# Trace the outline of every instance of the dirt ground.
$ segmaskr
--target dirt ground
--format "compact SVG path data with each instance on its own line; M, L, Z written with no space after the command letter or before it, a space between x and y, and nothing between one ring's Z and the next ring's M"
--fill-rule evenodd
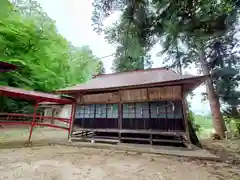
M163 156L156 156L147 154L127 153L114 150L104 150L91 148L62 146L56 146L50 146L17 148L9 147L6 149L0 149L0 176L0 180L73 180L98 180L102 179L111 180L145 180L149 179L154 180L171 180L176 179L195 180L200 179L213 180L217 179L240 180L240 167L223 163L208 162L206 161L188 160L184 158L178 158ZM14 142L20 139L23 140L27 139L27 133L17 131L12 132L1 130L0 138L2 143ZM48 131L36 130L33 137L33 141L43 141L47 137L55 140L63 138L64 134L59 131ZM0 143L0 148L2 147Z
M59 179L66 180L66 179L73 180L77 179L92 180L106 179L107 180L132 180L136 179L141 180L147 179L156 180L168 180L172 179L199 180L231 179L236 180L240 179L240 173L238 167L230 167L225 164L219 164L196 161L188 161L162 156L154 157L146 155L141 155L133 154L131 155L113 151L85 148L80 148L60 146L47 146L45 147L38 147L14 149L4 149L0 150L0 168L1 180L10 180L14 179L23 180L61 180Z
M220 156L223 161L228 161L232 163L237 160L240 161L240 139L228 140L219 140L205 139L200 141L203 147L213 154Z

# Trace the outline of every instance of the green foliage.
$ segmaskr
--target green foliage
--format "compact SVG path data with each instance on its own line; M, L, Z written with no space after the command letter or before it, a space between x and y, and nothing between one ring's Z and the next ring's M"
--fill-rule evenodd
M239 137L240 135L240 118L236 118L230 117L231 118L224 116L224 120L227 122L228 128L229 126L231 130L235 132L236 132L236 135L237 133Z
M117 47L113 64L113 71L117 72L142 69L151 67L152 62L151 61L148 52L154 41L154 40L148 32L148 20L149 22L148 15L152 12L147 8L148 4L145 0L134 2L134 5L131 1L121 2L116 0L104 1L95 1L94 5L95 7L93 18L94 24L98 31L102 29L100 25L102 20L108 13L112 9L118 9L119 7L123 7L122 15L120 21L116 23L111 27L103 29L107 40L111 43L115 44Z
M240 91L238 90L239 86L239 78L240 68L239 63L240 59L238 55L232 51L238 41L235 36L235 35L238 30L239 29L233 28L227 33L210 44L211 50L209 54L209 66L211 70L211 75L214 81L215 89L219 96L221 101L226 105L223 109L223 113L227 123L229 119L238 121L239 117L239 113L236 107L240 105Z
M200 130L198 132L199 137L202 138L209 138L213 131L212 124L212 118L211 116L207 116L199 115L194 114L195 124L199 126L200 128ZM225 121L229 128L230 125L232 130L232 131L237 132L239 133L240 127L240 119L238 118L232 118L231 115L231 108L229 108L229 112L226 114L226 111L224 111L223 116ZM228 113L230 116L227 115Z
M240 119L236 120L238 121L235 121L238 134L240 135Z
M105 73L105 69L102 61L99 61L97 65L97 71L96 69L97 74L104 74Z
M198 133L198 137L201 138L209 138L213 132L212 117L208 116L198 115L196 115L194 116L196 124L200 126L200 131Z
M200 125L201 127L207 129L211 129L212 127L212 118L211 116L207 116L199 115L195 114L194 116L196 124Z
M90 78L92 74L95 74L100 60L94 56L90 48L86 46L78 48L73 46L63 37L57 31L54 21L49 18L36 1L29 1L28 6L21 6L17 4L12 5L8 4L11 8L4 12L5 16L1 14L0 19L0 60L12 63L18 66L18 70L7 73L0 73L0 85L5 85L46 92L51 92L60 88L84 82ZM14 111L23 109L27 105L10 99L2 98L1 101L1 105L5 111Z
M0 17L5 18L8 16L9 16L9 11L10 13L13 9L13 7L11 3L7 0L1 0L0 3Z
M199 132L201 127L200 125L196 123L195 115L192 111L188 109L187 114L187 118L190 122L191 120L192 126L193 124L193 129L197 132Z
M121 64L133 64L137 61L142 62L137 64L143 64L143 58L136 59L133 57L143 57L155 43L160 41L164 48L164 52L168 51L169 59L171 55L175 55L176 61L172 64L175 66L187 66L198 61L198 52L192 50L196 48L196 39L202 39L215 36L220 33L224 33L228 28L235 21L239 5L239 1L230 1L224 0L220 1L210 0L212 1L203 0L202 2L185 0L178 2L172 0L168 1L164 0L152 0L154 1L142 0L138 1L132 0L127 1L119 0L94 0L94 9L92 18L94 27L100 33L103 29L103 20L112 13L120 10L123 12L119 23L117 23L111 28L104 31L109 42L119 44L121 45L117 47L115 62L116 69L121 69ZM185 45L189 46L187 51L182 51L178 48ZM182 43L181 44L177 43L179 39Z
M223 112L224 118L224 119L227 123L228 124L232 126L235 126L231 129L236 129L237 132L240 136L240 114L236 107L230 106L226 108L225 108Z

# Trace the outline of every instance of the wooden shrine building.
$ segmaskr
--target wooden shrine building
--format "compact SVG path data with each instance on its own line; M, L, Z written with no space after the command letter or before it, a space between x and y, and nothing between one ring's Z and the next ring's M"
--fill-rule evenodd
M153 69L141 70L136 71L99 75L85 83L71 87L59 90L59 92L73 96L76 98L77 103L73 130L79 128L82 130L94 132L95 138L114 139L117 141L138 140L146 141L153 145L156 142L190 142L189 130L186 117L185 98L187 94L201 84L207 77L203 76L181 75L167 68L157 68Z

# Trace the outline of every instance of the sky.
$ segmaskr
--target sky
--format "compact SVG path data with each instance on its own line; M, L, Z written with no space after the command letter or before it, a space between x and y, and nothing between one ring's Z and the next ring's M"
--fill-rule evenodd
M107 43L104 38L104 35L99 35L93 31L91 18L93 9L92 4L92 0L38 0L40 3L43 9L56 23L57 28L60 34L64 36L67 40L71 41L73 45L79 47L84 45L88 45L92 50L97 57L101 57L113 54L115 51L115 47L112 45ZM205 86L201 86L194 91L195 95L191 101L191 108L195 113L202 114L209 114L210 110L208 102L201 102L201 93L205 91ZM161 46L158 45L153 48L151 52L153 63L153 67L160 67L164 65L161 62L161 56L157 55L158 52L161 51ZM107 73L111 73L111 69L113 57L103 58L102 60ZM116 13L105 20L104 25L109 26L113 23L118 20L120 14ZM197 71L195 68L191 68L184 71L184 72L197 75Z

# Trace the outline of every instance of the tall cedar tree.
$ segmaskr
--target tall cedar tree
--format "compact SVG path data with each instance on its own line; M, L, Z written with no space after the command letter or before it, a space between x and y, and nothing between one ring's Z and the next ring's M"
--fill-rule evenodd
M146 0L131 0L127 1L121 0L95 0L94 2L93 21L95 29L99 32L102 28L102 22L104 18L108 16L113 12L118 10L122 10L123 14L122 18L126 18L131 21L136 20L136 15L140 12L139 7L142 7L141 12L152 12L150 13L146 13L139 21L144 23L144 28L138 29L139 31L137 34L139 39L141 39L143 34L148 37L159 37L164 44L165 51L171 50L176 44L176 40L179 39L190 48L194 48L198 58L197 62L201 64L201 69L204 75L210 75L210 69L207 64L205 48L206 48L206 42L210 39L226 32L228 28L236 19L236 14L240 4L239 1L233 1L223 0L219 1L213 0L204 0L200 1L196 0L184 0L180 1L172 0L154 0L150 1ZM220 137L224 137L225 125L221 113L219 99L217 94L214 89L213 80L210 76L205 82L207 89L206 89L212 112L214 128ZM119 33L122 29L117 29ZM149 48L146 44L145 47Z

